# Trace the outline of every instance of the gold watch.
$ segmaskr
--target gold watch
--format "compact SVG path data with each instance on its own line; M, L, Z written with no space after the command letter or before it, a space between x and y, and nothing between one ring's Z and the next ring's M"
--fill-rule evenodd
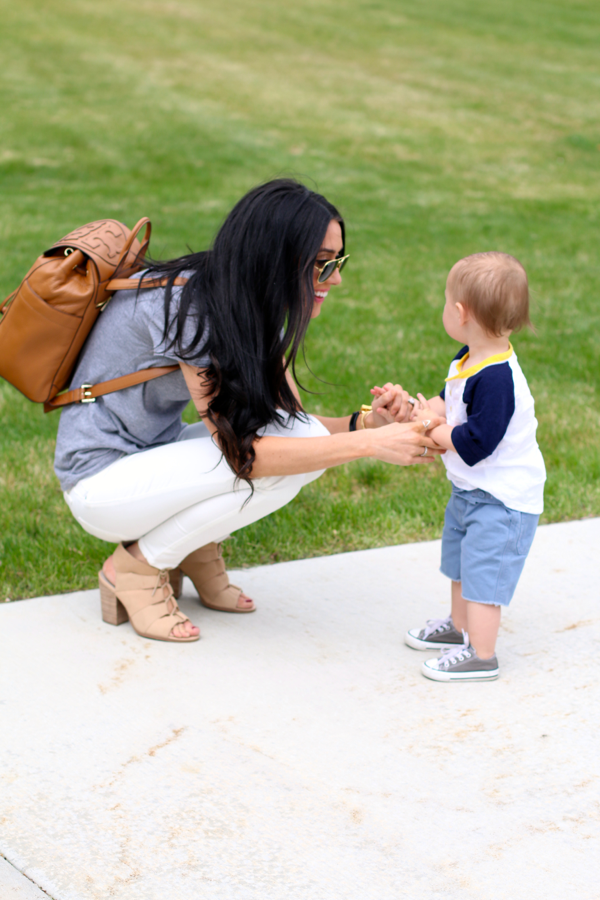
M373 410L371 405L362 404L360 409L359 416L360 428L361 430L366 428L365 422L366 416Z

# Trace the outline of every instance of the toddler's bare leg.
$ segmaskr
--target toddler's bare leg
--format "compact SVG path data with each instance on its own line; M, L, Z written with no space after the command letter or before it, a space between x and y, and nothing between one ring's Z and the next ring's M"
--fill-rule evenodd
M462 582L451 581L451 615L454 626L459 632L463 630L467 631L467 604L462 595Z
M501 606L479 603L465 600L462 595L462 583L452 581L452 619L455 627L458 631L463 630L468 631L470 642L480 659L487 659L494 655L496 642L501 618Z
M467 629L471 643L480 659L488 659L494 655L501 617L501 606L467 601Z

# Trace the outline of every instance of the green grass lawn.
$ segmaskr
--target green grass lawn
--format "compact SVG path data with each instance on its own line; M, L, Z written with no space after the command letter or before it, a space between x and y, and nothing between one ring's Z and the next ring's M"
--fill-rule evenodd
M600 7L592 0L506 0L501 4L477 0L348 0L340 6L315 1L161 0L24 0L3 6L0 39L2 114L0 154L0 294L11 292L38 253L77 225L109 215L131 224L144 214L153 218L153 255L163 257L205 247L231 205L253 184L281 174L297 175L326 194L345 214L351 263L308 335L306 385L319 394L307 398L307 409L327 414L347 414L367 401L372 383L396 379L412 391L439 391L455 346L440 326L447 269L462 255L490 248L513 253L526 265L530 278L536 334L524 333L513 341L537 402L540 443L548 465L545 522L600 514L600 406L598 401L600 184ZM402 470L366 461L328 472L284 510L234 536L226 548L231 564L244 565L438 537L449 488L441 465ZM3 382L0 386L0 600L90 587L109 546L85 534L70 517L51 469L57 414L46 415Z

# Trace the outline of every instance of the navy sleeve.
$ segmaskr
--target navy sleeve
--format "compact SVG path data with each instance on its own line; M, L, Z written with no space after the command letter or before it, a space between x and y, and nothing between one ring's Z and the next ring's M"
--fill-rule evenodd
M469 351L469 347L465 344L458 352L455 356L452 361L459 360L463 358ZM441 399L445 400L445 385L439 395Z
M468 379L463 396L468 418L467 422L452 429L451 436L452 442L459 455L467 465L473 466L492 454L498 446L505 434L515 409L514 384L511 367L508 362L486 367Z

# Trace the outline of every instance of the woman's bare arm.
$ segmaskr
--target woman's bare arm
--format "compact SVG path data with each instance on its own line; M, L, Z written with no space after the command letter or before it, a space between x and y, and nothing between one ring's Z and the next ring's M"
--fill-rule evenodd
M351 415L340 417L327 417L314 415L327 429L332 434L348 432L350 423ZM297 384L294 380L291 372L287 369L286 378L289 386L296 399L301 407L302 403Z
M394 423L378 428L351 432L347 431L349 417L332 421L340 424L340 430L326 437L300 438L268 436L255 441L256 458L252 473L253 477L260 477L299 474L332 467L361 458L372 457L397 465L406 465L432 462L440 449L433 440L424 435L422 425L418 422L402 424ZM193 401L214 439L218 442L215 426L210 422L206 415L211 396L206 387L203 370L182 363L181 368ZM425 456L421 455L425 446L431 451ZM341 425L345 418L347 430L341 431Z
M407 405L408 393L402 390L401 385L394 385L390 383L384 388L376 388L378 393L373 402L373 411L365 416L362 422L364 428L380 427L395 421L405 421L407 409L413 409ZM352 416L334 417L329 417L313 414L327 429L331 434L344 433L348 432ZM296 384L289 369L286 373L288 383L298 402L301 406L301 400L297 384ZM378 415L376 411L376 407L383 407ZM386 409L386 405L390 406L391 410Z

